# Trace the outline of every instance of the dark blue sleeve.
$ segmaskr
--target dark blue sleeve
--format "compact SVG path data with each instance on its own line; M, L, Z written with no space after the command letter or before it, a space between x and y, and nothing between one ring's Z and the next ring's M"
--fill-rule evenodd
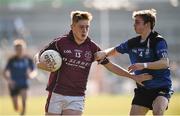
M156 46L156 52L157 56L160 60L162 58L167 58L168 56L168 48L167 44L165 40L161 40L163 41L159 41Z
M12 62L11 64L11 62L13 61L9 60L6 65L5 70L10 70Z
M32 59L29 58L29 67L32 71L33 70L35 69L35 65Z
M120 44L119 46L115 47L115 48L118 52L122 54L127 53L128 53L128 41L125 42Z

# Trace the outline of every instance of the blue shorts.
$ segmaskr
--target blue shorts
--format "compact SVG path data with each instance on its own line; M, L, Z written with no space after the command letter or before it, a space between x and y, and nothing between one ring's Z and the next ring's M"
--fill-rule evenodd
M9 86L10 94L12 97L15 96L19 95L20 91L23 89L28 89L28 85L25 85L21 86L15 86L14 88L10 88Z
M170 89L166 88L150 89L141 88L138 88L134 89L135 94L133 99L132 101L132 105L137 105L146 107L150 109L151 110L153 109L152 106L154 100L159 96L163 96L167 98L169 100L171 96L173 93L174 92Z

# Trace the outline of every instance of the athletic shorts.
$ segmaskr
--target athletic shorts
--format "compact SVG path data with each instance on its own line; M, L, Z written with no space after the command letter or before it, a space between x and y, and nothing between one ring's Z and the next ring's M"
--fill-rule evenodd
M142 88L137 88L135 89L134 90L135 94L133 99L132 101L132 105L138 105L146 107L150 109L151 111L152 109L152 105L154 100L159 96L163 96L168 99L168 102L170 98L173 93L173 91L169 89L165 88L151 89L150 90Z
M67 96L59 94L52 92L54 93L49 93L46 104L45 109L46 112L48 113L61 114L63 110L65 110L70 109L79 111L83 112L84 106L84 98L85 100L84 96Z
M12 97L15 96L19 95L20 91L24 89L28 89L28 85L23 85L25 86L16 86L12 88L9 87L10 94Z

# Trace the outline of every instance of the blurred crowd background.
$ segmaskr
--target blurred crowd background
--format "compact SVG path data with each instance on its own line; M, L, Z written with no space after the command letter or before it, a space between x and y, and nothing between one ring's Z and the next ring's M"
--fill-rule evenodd
M69 32L70 28L70 12L73 10L82 10L91 12L93 15L93 20L91 24L90 35L88 35L104 49L115 46L128 39L136 35L133 29L132 13L134 10L147 9L153 8L157 10L157 21L155 29L167 40L169 47L169 57L171 61L171 66L173 85L175 92L180 92L180 30L180 5L179 7L180 1L178 0L0 0L0 96L8 95L7 85L6 81L2 76L2 70L4 69L6 62L8 58L13 52L13 48L12 44L13 40L20 38L24 39L28 42L28 47L27 51L33 58L33 55L55 38L59 36ZM90 72L88 86L87 95L110 94L115 94L132 93L135 84L132 80L124 78L118 78L118 76L109 72L100 65L96 65L96 62L92 67ZM48 73L40 70L38 70L38 75L34 79L30 79L29 82L30 84L29 95L36 96L41 96L46 95L45 89L48 78ZM127 54L119 57L112 59L117 64L127 69L130 63Z

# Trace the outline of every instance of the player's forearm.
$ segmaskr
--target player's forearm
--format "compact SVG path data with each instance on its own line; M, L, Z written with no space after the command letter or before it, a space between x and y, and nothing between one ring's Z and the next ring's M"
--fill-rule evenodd
M113 56L117 55L117 52L115 48L113 47L114 48L110 48L103 51L105 52L107 57L109 56Z
M6 81L10 81L11 80L9 72L5 70L3 73L3 75Z
M167 57L166 59L162 59L154 62L148 62L147 65L147 69L165 69L169 67L169 60Z
M133 77L128 71L117 65L113 63L109 62L108 64L104 65L108 70L120 76L122 76L132 78Z

